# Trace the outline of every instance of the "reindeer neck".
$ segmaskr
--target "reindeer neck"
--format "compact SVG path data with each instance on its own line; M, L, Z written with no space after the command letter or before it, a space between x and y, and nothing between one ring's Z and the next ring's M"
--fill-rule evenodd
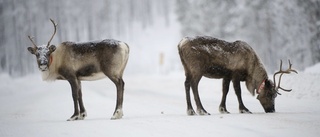
M259 91L260 86L263 85L263 84L265 80L268 80L268 76L266 71L262 63L259 62L257 66L255 66L254 76L253 77L255 81L256 92L258 89Z

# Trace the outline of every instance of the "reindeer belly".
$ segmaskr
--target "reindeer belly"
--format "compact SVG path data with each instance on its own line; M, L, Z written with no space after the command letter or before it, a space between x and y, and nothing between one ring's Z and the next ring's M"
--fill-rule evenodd
M205 77L219 79L219 78L230 77L232 73L232 71L223 67L219 66L212 66L208 68L207 68L205 73L204 74Z
M93 65L87 65L87 66L80 68L76 73L77 77L81 80L87 81L98 80L106 77L106 76L97 66Z

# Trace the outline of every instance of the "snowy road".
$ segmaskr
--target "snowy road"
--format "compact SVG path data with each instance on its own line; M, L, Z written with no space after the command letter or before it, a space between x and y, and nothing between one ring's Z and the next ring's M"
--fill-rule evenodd
M91 82L83 82L82 86L84 102L87 110L88 116L84 121L66 122L73 112L72 98L69 84L64 81L57 81L52 83L42 82L39 75L31 75L21 78L13 79L4 74L0 75L0 137L17 137L21 136L26 137L39 137L76 136L80 137L95 136L107 136L126 137L130 136L145 137L165 137L226 136L266 136L264 137L277 136L306 137L319 136L320 132L320 74L300 73L297 75L285 76L283 80L283 87L293 89L292 93L284 93L276 98L276 113L270 114L266 114L256 98L251 96L243 84L242 87L243 91L242 93L244 102L246 106L254 114L239 114L237 100L232 88L227 99L227 107L231 114L219 114L218 109L221 97L221 80L211 80L204 77L199 85L200 95L205 109L212 115L208 116L187 116L184 89L184 78L183 73L164 76L128 76L124 77L126 84L125 88L124 113L123 119L119 120L110 120L115 106L115 88L112 82L107 79Z

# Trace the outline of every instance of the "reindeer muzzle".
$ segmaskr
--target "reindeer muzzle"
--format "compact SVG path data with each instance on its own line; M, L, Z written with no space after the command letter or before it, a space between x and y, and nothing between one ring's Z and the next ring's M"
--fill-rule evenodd
M39 64L39 69L42 71L46 71L48 68L48 61L40 61Z
M275 112L275 108L273 107L269 108L266 108L265 111L267 113L274 113Z
M41 71L45 71L49 68L45 65L40 65L39 68Z

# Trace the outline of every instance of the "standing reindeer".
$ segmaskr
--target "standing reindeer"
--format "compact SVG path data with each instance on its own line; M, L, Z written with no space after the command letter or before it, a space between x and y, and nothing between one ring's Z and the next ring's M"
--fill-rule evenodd
M229 89L230 80L232 82L239 104L239 109L240 113L251 113L244 105L242 100L241 93L240 81L245 81L248 91L254 96L256 91L258 95L257 97L264 109L266 113L270 113L275 112L274 101L278 93L279 95L278 88L288 92L292 90L287 90L280 87L281 75L293 72L297 73L297 70L290 69L292 65L289 60L289 69L285 70L282 70L282 62L281 60L280 70L273 75L274 82L268 79L267 73L261 61L252 48L245 42L241 41L229 42L206 36L199 36L194 38L186 37L181 40L178 47L180 58L184 68L186 77L185 84L185 88L187 104L187 115L196 115L191 104L190 97L190 88L191 86L197 107L198 114L203 115L210 115L202 106L198 92L198 84L203 75L208 78L223 79L222 86L223 93L221 102L219 108L220 113L229 113L226 108L226 99ZM280 74L278 86L275 85L275 75Z
M54 20L50 19L54 26L54 32L47 45L37 46L31 36L28 36L34 47L27 47L28 51L36 56L38 67L42 74L42 79L46 81L55 80L66 80L70 83L74 105L74 114L67 121L79 120L83 120L87 115L85 108L83 104L81 86L81 80L96 80L107 77L116 85L117 91L117 98L115 110L111 119L120 119L123 115L122 107L124 90L124 82L122 78L124 70L126 66L129 54L129 48L127 44L116 40L108 39L100 41L88 42L83 43L65 42L56 47L55 45L49 45L56 32L57 25Z

